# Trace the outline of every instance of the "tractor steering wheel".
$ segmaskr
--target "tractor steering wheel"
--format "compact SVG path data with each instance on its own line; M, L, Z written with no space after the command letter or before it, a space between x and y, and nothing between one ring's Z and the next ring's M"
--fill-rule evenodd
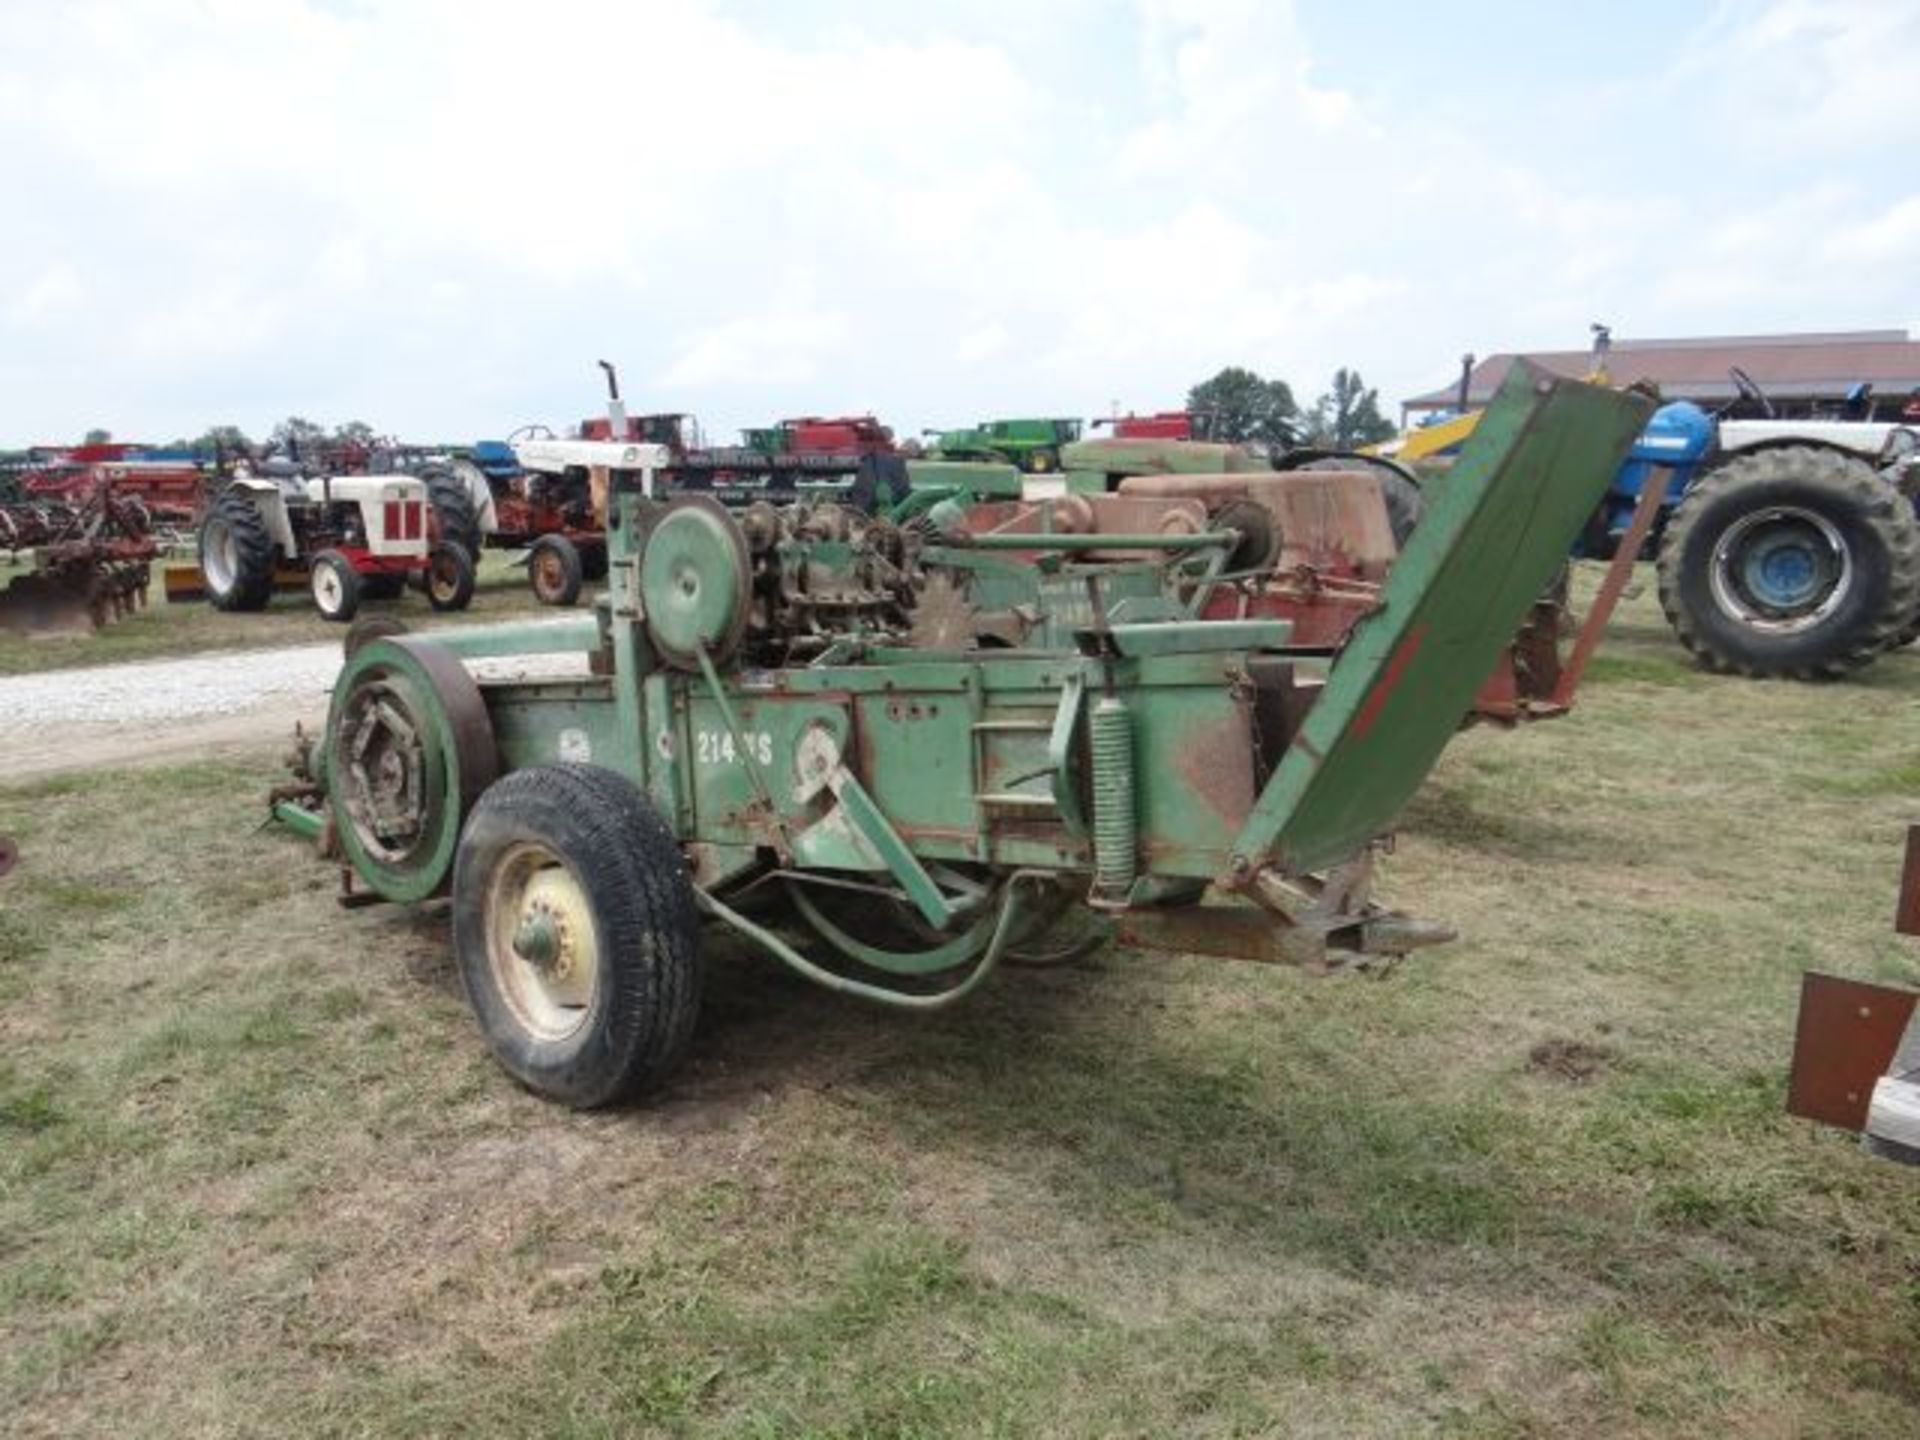
M520 439L554 439L554 432L544 424L534 423L521 426L509 433L505 442L511 444Z
M1765 419L1772 419L1776 417L1775 407L1761 388L1744 369L1733 365L1728 372L1740 399L1756 405Z

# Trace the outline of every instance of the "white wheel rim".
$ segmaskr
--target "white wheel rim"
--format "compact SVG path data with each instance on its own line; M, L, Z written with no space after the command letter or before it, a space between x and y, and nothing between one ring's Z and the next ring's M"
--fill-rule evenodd
M548 847L530 842L514 846L499 861L487 886L484 921L487 962L496 989L523 1030L540 1041L555 1042L569 1038L587 1024L597 992L598 950L590 903L576 876ZM549 948L538 943L543 933L552 941Z
M344 600L344 586L339 576L331 565L319 565L313 571L312 586L313 594L317 604L324 614L331 615L338 612Z
M231 527L223 522L211 522L207 529L202 564L209 587L222 594L232 588L238 569L237 547Z

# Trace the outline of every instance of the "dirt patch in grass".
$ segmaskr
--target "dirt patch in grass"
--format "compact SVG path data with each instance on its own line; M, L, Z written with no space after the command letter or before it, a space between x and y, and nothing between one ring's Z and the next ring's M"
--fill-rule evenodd
M1541 1040L1528 1053L1528 1068L1533 1073L1572 1083L1584 1083L1604 1074L1616 1063L1617 1055L1611 1046L1557 1037Z

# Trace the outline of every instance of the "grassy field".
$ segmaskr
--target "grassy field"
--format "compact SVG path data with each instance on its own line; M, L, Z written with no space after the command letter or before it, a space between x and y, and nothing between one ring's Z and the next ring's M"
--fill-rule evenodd
M202 599L169 606L156 570L148 608L90 635L64 635L27 638L0 633L0 676L69 667L99 665L201 651L267 647L338 640L344 628L321 618L308 595L278 594L264 612L241 614L222 613ZM441 617L415 591L394 602L364 602L361 614L393 613L413 628L424 629L440 624L503 619L531 612L545 613L530 594L524 569L511 565L501 551L483 556L473 603L466 613ZM27 567L0 562L0 589Z
M1885 1436L1920 1433L1920 1188L1914 1175L1780 1114L1801 969L1920 981L1920 953L1889 932L1902 825L1920 805L1920 654L1894 656L1852 684L1811 688L1717 679L1688 670L1645 595L1630 603L1571 721L1460 739L1417 801L1382 884L1390 899L1458 924L1463 938L1381 980L1314 980L1256 967L1110 953L1067 973L1003 975L959 1012L910 1020L821 994L754 956L718 949L692 1065L659 1101L622 1113L575 1117L518 1093L487 1060L459 997L440 914L338 910L331 875L292 841L257 829L272 763L93 775L0 792L0 827L22 839L26 861L0 888L0 1415L15 1434L1031 1435Z

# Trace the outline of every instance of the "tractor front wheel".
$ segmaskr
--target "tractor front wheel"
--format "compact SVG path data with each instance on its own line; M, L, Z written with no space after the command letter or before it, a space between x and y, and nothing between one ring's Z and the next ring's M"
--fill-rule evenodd
M569 764L515 771L486 790L467 823L454 865L453 940L464 988L496 1059L511 1075L536 1092L579 1109L613 1104L663 1080L684 1052L697 1014L702 982L694 891L673 833L636 786L614 771L589 765Z
M1898 639L1920 605L1920 525L1908 500L1862 460L1834 451L1799 445L1738 456L1694 483L1669 522L1658 560L1659 600L1680 641L1709 669L1758 677L1831 678L1862 666Z
M467 550L455 541L443 540L435 543L430 551L426 568L426 587L430 607L436 611L463 611L471 604L476 579L473 560Z
M309 585L315 604L323 618L333 622L344 623L351 621L358 610L360 601L361 579L348 558L337 550L325 550L314 556L310 566Z
M552 606L571 606L578 600L584 581L584 567L579 549L564 535L546 535L535 541L529 557L529 578L534 595L541 604Z

